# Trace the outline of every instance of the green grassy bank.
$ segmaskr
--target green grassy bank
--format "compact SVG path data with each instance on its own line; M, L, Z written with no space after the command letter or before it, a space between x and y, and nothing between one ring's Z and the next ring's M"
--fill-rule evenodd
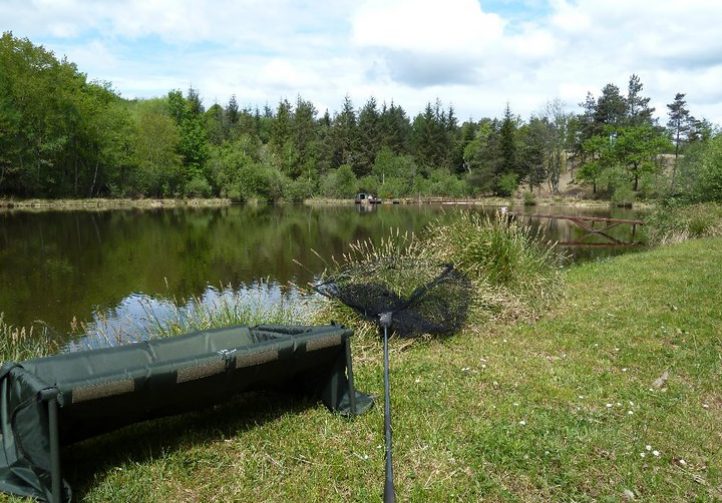
M534 324L474 327L449 339L392 343L392 394L397 490L400 501L712 501L722 499L722 455L720 429L722 422L722 306L720 302L722 239L696 240L566 270L566 298ZM380 501L383 473L383 414L381 405L353 422L330 414L318 404L291 401L283 396L260 395L242 398L213 410L139 425L68 449L65 454L66 475L81 501ZM372 337L359 337L353 342L358 388L382 396L381 345Z

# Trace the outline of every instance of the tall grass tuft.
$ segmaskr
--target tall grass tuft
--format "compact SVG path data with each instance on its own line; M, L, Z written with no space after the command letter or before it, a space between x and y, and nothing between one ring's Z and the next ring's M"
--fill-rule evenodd
M426 244L430 252L440 260L451 262L475 279L481 280L493 286L503 287L517 294L542 295L558 281L558 271L561 264L561 255L554 243L543 240L540 233L504 214L498 212L492 216L469 212L463 212L458 218L448 222L434 222L428 227Z
M651 245L661 245L681 242L689 239L722 236L722 205L714 203L700 203L696 204L679 206L673 205L660 206L648 219L648 233Z
M33 325L28 328L24 327L18 327L8 324L4 321L4 314L0 311L0 361L22 361L28 359L59 353L60 346L57 342L51 335L47 327L38 323Z
M487 216L471 212L464 212L452 220L437 220L424 230L422 239L410 234L401 234L396 230L376 245L370 240L354 243L339 262L334 262L336 270L352 269L357 274L363 270L364 281L372 282L376 279L386 285L391 285L396 294L406 297L416 286L430 282L439 270L431 264L450 263L467 275L474 285L474 297L471 303L470 319L477 322L499 317L526 318L535 317L541 309L561 294L561 277L560 272L562 257L555 244L543 240L539 234L505 215ZM360 328L363 333L373 333L373 327L363 322L348 309L334 301L321 305L316 319L322 321L337 320ZM398 261L399 268L383 268L384 277L373 278L379 263L386 263ZM404 268L404 263L429 264L429 267Z

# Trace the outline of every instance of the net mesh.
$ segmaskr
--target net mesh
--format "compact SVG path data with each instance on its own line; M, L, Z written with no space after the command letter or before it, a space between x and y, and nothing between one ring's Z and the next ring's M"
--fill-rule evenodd
M389 328L397 335L403 337L417 337L424 334L447 335L460 330L465 323L471 300L471 283L465 275L448 264L437 264L420 258L406 257L383 258L379 256L375 261L347 265L314 286L315 290L350 307L367 319L381 325L381 315L388 314Z

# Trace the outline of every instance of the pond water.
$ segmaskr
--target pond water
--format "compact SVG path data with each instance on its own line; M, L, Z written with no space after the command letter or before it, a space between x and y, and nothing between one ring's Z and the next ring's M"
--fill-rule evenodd
M496 211L492 208L481 209L445 206L384 206L361 212L359 207L232 207L217 209L131 210L91 212L2 213L0 219L0 308L7 324L27 326L40 320L59 333L68 333L73 323L86 322L89 326L139 324L149 317L162 318L178 306L183 306L193 297L209 302L228 296L252 293L264 302L273 303L298 293L287 283L305 284L324 268L324 260L341 255L351 241L368 238L379 239L393 229L422 232L425 225L435 218L452 218L457 211ZM639 218L638 214L630 211L588 210L558 207L517 210L526 221L539 228L550 240L577 241L584 237L584 232L569 221L533 218L534 213ZM574 260L585 260L622 252L630 248L569 248ZM612 230L615 237L626 241L632 239L630 226L621 226Z

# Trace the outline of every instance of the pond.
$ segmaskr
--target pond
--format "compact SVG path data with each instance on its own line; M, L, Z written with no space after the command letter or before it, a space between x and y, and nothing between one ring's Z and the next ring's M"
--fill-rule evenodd
M379 239L391 230L422 232L425 225L435 218L453 218L454 214L467 208L453 206L383 206L367 211L355 206L327 207L290 206L257 208L236 206L218 209L130 210L88 212L0 213L0 309L7 324L26 326L41 321L62 335L81 322L116 327L129 324L141 325L149 317L161 318L194 297L209 303L220 297L251 292L265 302L273 303L298 293L288 282L304 285L324 268L324 261L340 256L351 242L365 238ZM557 207L519 209L524 219L551 239L561 241L577 241L584 237L584 232L569 221L533 217L534 213L638 218L638 213L628 211L590 210ZM568 249L575 260L586 260L622 252L630 248L576 247ZM625 241L632 239L630 226L619 226L613 230L614 236ZM492 212L497 209L473 207L467 210Z

